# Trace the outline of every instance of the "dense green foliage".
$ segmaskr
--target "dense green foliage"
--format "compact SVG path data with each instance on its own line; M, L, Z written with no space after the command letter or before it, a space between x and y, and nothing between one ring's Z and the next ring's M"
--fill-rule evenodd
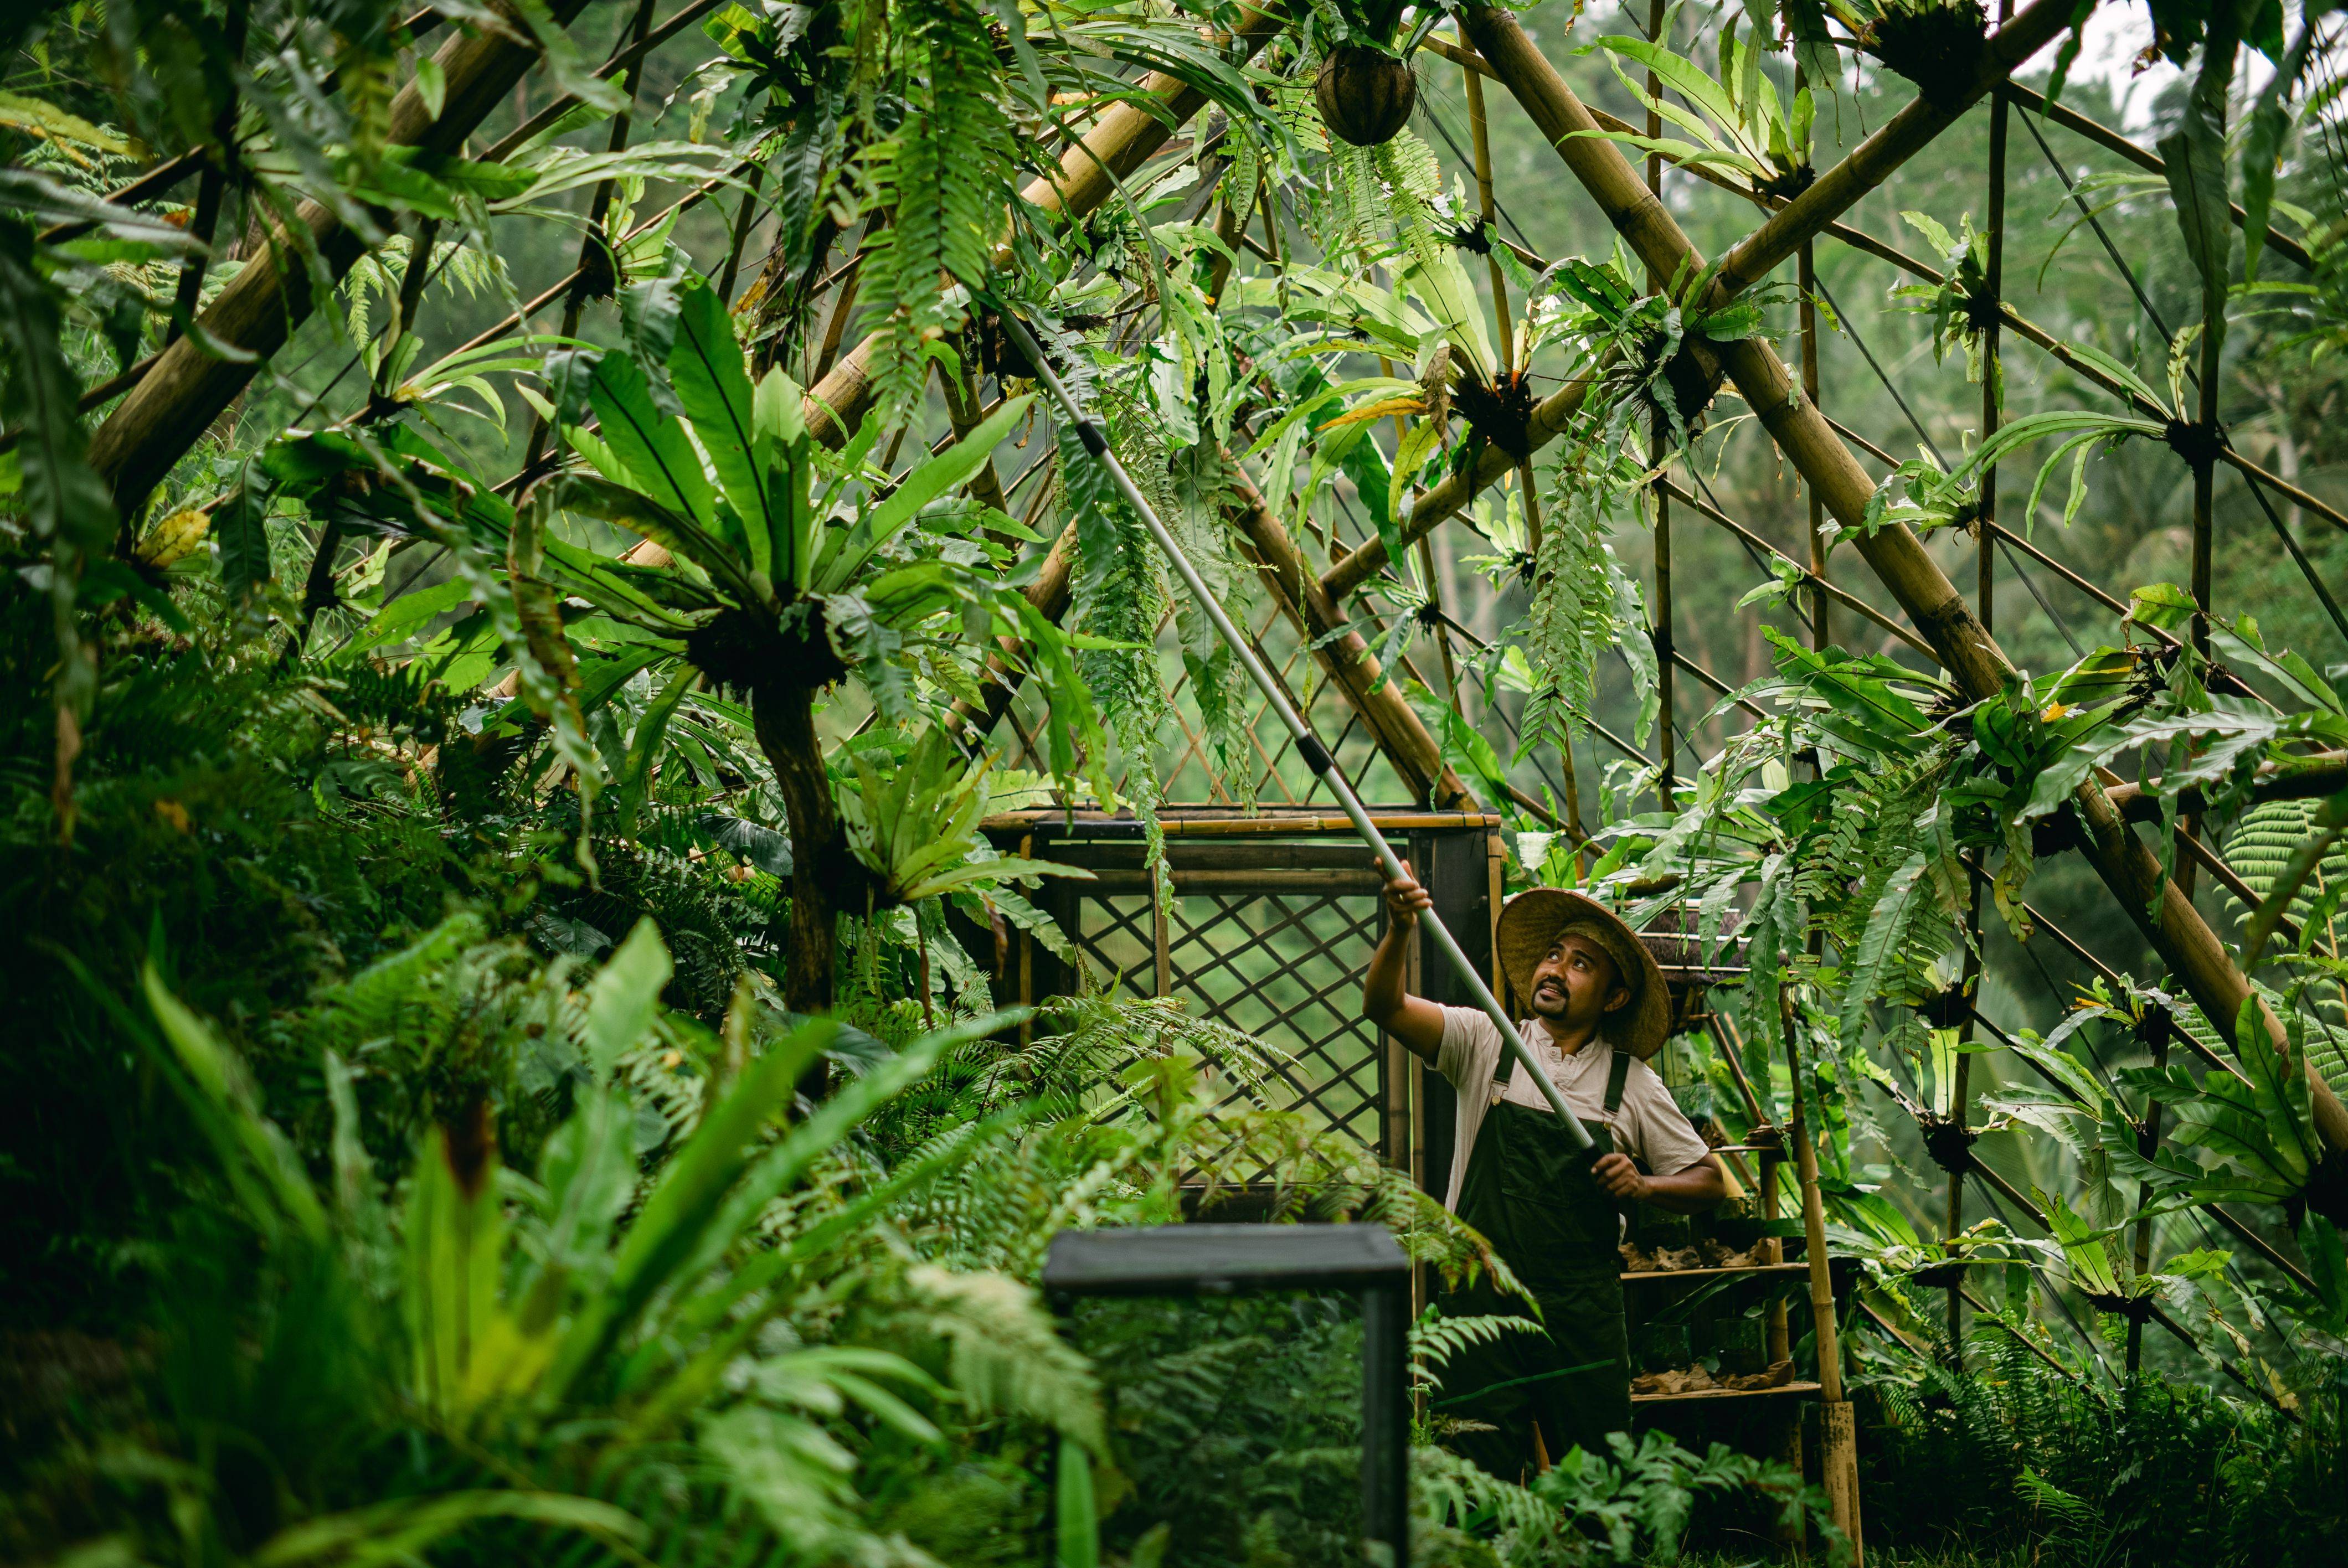
M1310 798L1313 783L1000 323L1027 319L1158 509L1375 796L1446 764L1504 815L1508 886L1584 886L1737 969L1662 1061L1685 1109L1735 1143L1807 1120L1836 1253L1858 1259L1843 1356L1861 1404L1870 1547L2080 1563L2325 1562L2348 1498L2347 1019L2348 709L2340 401L2348 233L2334 6L2158 0L2147 54L2167 77L2122 103L2070 33L2034 83L2134 127L2162 174L2015 107L1987 200L1991 112L1978 108L1839 213L1806 298L1784 271L1732 297L1704 268L1663 277L1596 222L1498 77L1471 130L1447 15L1433 7L942 0L803 5L84 0L15 6L0 34L0 892L15 919L0 1170L0 1550L13 1561L299 1567L394 1562L1264 1564L1354 1562L1359 1335L1338 1301L1094 1305L1059 1317L1033 1291L1050 1237L1067 1227L1180 1223L1245 1189L1251 1215L1385 1223L1437 1274L1491 1268L1481 1240L1290 1095L1280 1047L1086 973L1076 995L1016 1007L1021 945L1075 956L990 814L1076 802L1135 813L1164 899L1160 806ZM1715 259L1904 105L1970 81L1988 22L1971 4L1524 10L1537 48L1665 175L1664 219ZM1776 1462L1643 1432L1517 1486L1446 1455L1430 1424L1413 1457L1419 1561L1624 1563L1826 1532L1823 1495ZM1717 367L1762 343L1810 351L1876 489L1863 517L1807 520L1818 456L1771 440ZM1412 60L1417 114L1375 148L1329 135L1316 86L1344 50ZM1859 570L1888 538L1962 584L2013 671L1968 689L1944 641L1964 614ZM2087 867L2133 834L2185 887L2166 935ZM1263 567L1291 549L1307 572L1385 556L1334 610ZM1517 1330L1428 1316L1412 1342L1426 1390L1461 1337ZM1483 466L1498 479L1419 539L1413 507ZM1380 663L1362 725L1337 697L1367 647ZM1666 586L1658 477L1682 487ZM2092 809L2129 785L2132 828Z

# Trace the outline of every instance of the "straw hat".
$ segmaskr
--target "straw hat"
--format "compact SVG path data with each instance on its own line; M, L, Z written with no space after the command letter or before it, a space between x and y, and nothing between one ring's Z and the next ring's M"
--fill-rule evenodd
M1662 970L1643 942L1613 913L1582 894L1542 887L1520 893L1505 903L1498 920L1498 939L1500 964L1520 1008L1529 1009L1533 975L1563 927L1586 922L1596 928L1594 934L1614 962L1620 981L1632 990L1631 999L1621 1008L1604 1015L1599 1030L1611 1043L1644 1061L1662 1047L1670 1030L1671 1004Z

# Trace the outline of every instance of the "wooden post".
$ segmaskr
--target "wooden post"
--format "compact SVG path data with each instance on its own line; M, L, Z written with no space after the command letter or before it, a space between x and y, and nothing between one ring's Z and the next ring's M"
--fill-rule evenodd
M1819 1192L1817 1156L1804 1107L1802 1064L1796 1027L1792 991L1781 977L1778 981L1781 1020L1792 1083L1789 1129L1802 1195L1807 1255L1821 1399L1823 1477L1836 1524L1850 1541L1853 1568L1863 1564L1853 1413L1844 1396L1830 1269L1826 1248L1822 1198Z
M2165 1009L2154 1008L2146 1017L2155 1071L2165 1070L2173 1024ZM2155 1156L2160 1140L2163 1108L2159 1102L2148 1098L2137 1142L2138 1153L2148 1162ZM2140 1217L2137 1223L2133 1244L2134 1274L2139 1277L2149 1270L2152 1225L2150 1217ZM2144 1318L2130 1315L2125 1348L2125 1369L2132 1378L2140 1370ZM2139 1186L2139 1209L2148 1206L2154 1194L2150 1183Z

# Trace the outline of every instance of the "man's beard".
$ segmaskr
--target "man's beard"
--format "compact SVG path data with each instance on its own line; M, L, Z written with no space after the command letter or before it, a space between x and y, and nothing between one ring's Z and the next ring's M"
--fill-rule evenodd
M1562 1020L1568 1012L1570 998L1561 990L1536 987L1531 1000L1532 1010L1537 1017L1551 1021Z

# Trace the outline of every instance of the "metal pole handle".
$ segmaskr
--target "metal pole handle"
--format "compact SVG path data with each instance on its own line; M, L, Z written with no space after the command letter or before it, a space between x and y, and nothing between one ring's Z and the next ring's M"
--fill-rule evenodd
M1300 715L1112 451L1102 431L1087 417L1049 364L1042 348L1022 321L1006 310L1000 318L1005 330L1034 365L1041 381L1066 413L1086 451L1101 464L1284 726L1313 773L1330 789L1390 880L1406 875L1403 862L1374 823L1333 757ZM1465 983L1477 1006L1494 1022L1505 1048L1515 1056L1580 1149L1591 1150L1592 1140L1489 989L1441 919L1429 908L1418 916L1456 975Z

